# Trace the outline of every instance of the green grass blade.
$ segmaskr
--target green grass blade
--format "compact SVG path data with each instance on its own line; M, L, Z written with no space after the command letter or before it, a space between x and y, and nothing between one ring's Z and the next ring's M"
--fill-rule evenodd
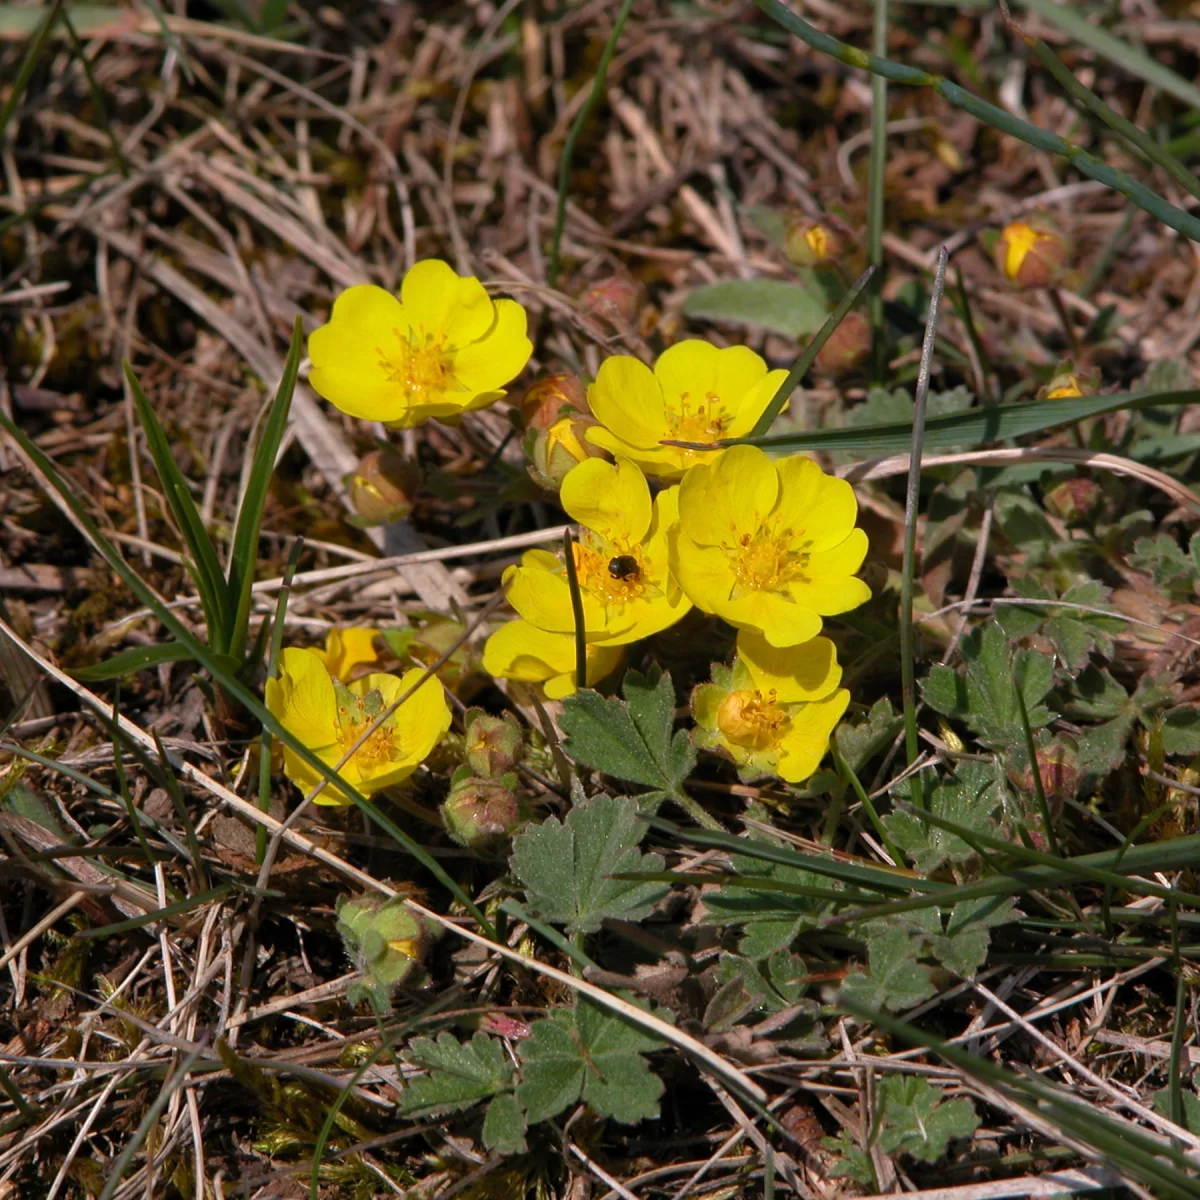
M64 0L55 0L37 27L23 57L5 102L0 111L0 142L4 139L7 126L20 102L45 49L50 34L59 16Z
M225 581L217 554L183 476L175 462L167 436L128 362L124 362L123 366L151 457L155 465L168 506L191 555L192 573L206 617L210 644L218 651L225 653L232 614L227 601Z
M178 619L172 610L163 605L130 567L100 530L51 460L6 414L0 411L0 427L17 441L69 507L88 538L142 605L152 610L158 619L227 692L277 738L297 754L326 780L342 791L408 854L422 864L454 897L477 922L490 938L494 938L493 926L461 887L430 854L377 809L280 723L259 699L224 666L221 657L197 639Z
M760 437L764 435L787 403L792 394L812 365L821 349L845 316L855 304L864 288L876 271L872 264L857 279L798 358L778 390L752 429L750 437Z
M135 917L101 927L75 933L74 937L81 940L101 938L124 933L184 914L210 902L224 898L235 890L233 884L224 884L185 898L159 909L141 914Z
M188 661L191 657L190 652L178 642L171 641L150 646L131 648L93 666L71 669L72 676L83 682L101 682L119 678L166 663Z
M1022 120L943 77L860 50L821 32L778 0L756 0L758 7L790 33L794 34L812 48L848 66L865 70L904 85L929 88L951 104L1001 132L1015 137L1033 147L1066 158L1083 174L1118 191L1160 221L1195 241L1200 242L1200 218L1170 203L1149 188L1058 135ZM1061 14L1066 6L1051 5Z
M1159 392L1111 394L978 407L962 412L929 417L925 423L924 450L974 449L985 443L1015 438L1111 412L1153 406L1170 407L1200 402L1200 388ZM912 422L893 422L726 440L712 445L754 444L768 450L844 450L871 457L911 450ZM710 444L686 443L699 448L712 448Z
M230 557L228 595L233 617L229 653L239 660L244 656L248 638L249 620L260 530L270 482L279 448L286 428L302 355L304 334L301 319L296 317L289 352L270 412L257 448L237 518Z
M1146 54L1088 20L1076 6L1056 0L1016 0L1020 6L1034 13L1108 60L1194 108L1200 109L1200 88ZM990 0L985 0L984 6L990 7Z
M561 264L561 243L565 225L566 207L571 167L577 142L582 130L605 87L608 69L624 26L632 8L633 0L624 0L615 18L611 33L603 49L596 70L591 91L572 124L564 143L559 165L555 218L547 274L547 284L553 290L557 285Z

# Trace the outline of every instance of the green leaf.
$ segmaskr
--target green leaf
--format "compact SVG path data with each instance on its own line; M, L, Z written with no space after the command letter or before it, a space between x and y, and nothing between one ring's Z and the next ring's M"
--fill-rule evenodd
M928 1163L935 1163L945 1155L950 1139L971 1136L979 1124L972 1102L964 1097L943 1101L940 1092L923 1077L895 1074L887 1077L881 1084L880 1095L883 1125L879 1137L879 1146L886 1153L902 1152Z
M835 732L838 750L851 772L858 774L871 759L893 740L903 724L903 717L894 710L889 698L883 697L873 704L864 721L856 725L842 723Z
M829 314L821 292L792 283L776 280L757 279L728 281L702 286L692 291L684 301L682 312L690 317L729 322L764 328L793 339L799 339L817 333Z
M945 933L934 935L930 940L930 952L947 969L964 978L971 978L986 961L990 938L990 927L1014 920L1015 912L1013 901L1008 897L993 897L988 899L966 901L954 906L949 912Z
M1200 753L1200 708L1189 706L1182 706L1169 711L1163 719L1162 735L1164 752L1169 755L1194 755Z
M637 848L647 829L638 818L637 802L628 797L612 797L601 794L575 806L561 824L555 816L525 830L513 841L512 870L527 890L527 904L532 914L550 922L564 925L569 933L597 931L605 919L638 920L648 915L654 903L669 889L662 883L613 879L613 875L662 871L663 859L657 854L641 854Z
M1051 640L1062 663L1073 676L1087 666L1092 650L1110 658L1113 648L1112 635L1120 632L1125 623L1115 615L1111 617L1065 607L1059 608L1041 604L1027 609L1017 605L1001 605L995 618L1009 638L1026 637L1041 631ZM1042 600L1060 599L1066 604L1104 607L1109 600L1109 589L1096 580L1086 580L1072 585L1060 597L1038 579L1026 578L1015 584L1020 596Z
M583 689L564 701L560 722L566 736L563 749L577 762L615 777L677 795L695 763L696 752L686 731L680 730L672 736L676 701L670 675L653 671L647 675L628 671L623 686L624 701L603 697L591 689Z
M259 558L259 536L271 476L286 427L303 351L304 339L301 318L296 316L289 353L253 462L237 517L230 559L228 591L233 620L229 653L240 659L246 650L255 569Z
M1031 729L1037 729L1049 723L1054 714L1041 703L1054 684L1053 660L1031 650L1010 651L1008 640L1000 626L992 621L963 640L962 653L966 666L965 677L947 666L935 666L922 683L923 698L939 713L965 721L984 744L996 749L1004 749L1024 744L1024 730L1014 685L1019 686Z
M963 761L957 768L952 778L933 789L929 797L929 811L970 831L994 832L995 824L992 818L1003 799L1003 787L992 764ZM883 817L883 823L895 845L907 855L918 873L928 875L946 863L963 863L977 856L975 849L959 835L924 820L918 814L906 811L894 811Z
M658 1048L662 1044L631 1021L580 997L574 1009L560 1009L533 1023L529 1037L519 1044L518 1053L522 1063L522 1080L516 1094L530 1124L546 1120L582 1099L598 1114L628 1124L658 1117L663 1084L651 1070L641 1054Z
M406 1062L427 1070L429 1074L412 1079L402 1091L400 1106L405 1113L430 1115L462 1110L513 1087L514 1068L501 1042L477 1031L469 1043L460 1043L450 1032L442 1032L436 1040L426 1037L415 1038L402 1056Z
M1156 585L1167 593L1170 598L1180 601L1187 601L1193 598L1198 573L1195 552L1185 552L1174 538L1166 534L1159 534L1152 538L1146 537L1138 538L1128 559L1131 566L1150 575ZM1193 538L1194 545L1200 545L1200 538Z
M186 647L177 642L167 642L149 646L132 648L117 654L101 663L86 667L74 668L70 672L73 677L84 682L99 682L121 677L154 667L164 663L188 661L193 657Z
M126 362L124 368L126 378L168 506L191 555L188 568L194 579L208 626L209 644L218 652L227 652L233 614L221 566L214 546L192 497L187 483L173 457L170 442L130 365Z
M916 961L921 941L915 942L905 928L896 924L872 923L879 928L871 929L867 947L869 974L854 972L846 976L842 990L860 1003L875 1009L906 1009L921 1003L935 993L930 968Z
M488 1150L507 1155L525 1153L528 1149L525 1137L525 1117L516 1098L512 1093L503 1093L495 1097L488 1107L483 1124L481 1134L484 1145Z
M1200 400L1200 389L1161 392L1113 394L976 407L967 411L928 417L923 442L925 452L975 446L1034 433L1108 412L1157 405L1166 406L1193 404ZM893 453L906 453L912 446L912 421L895 421L848 428L800 431L754 438L729 439L721 445L752 444L775 450L821 449L854 451L867 458Z
M753 881L757 879L798 887L808 886L825 892L829 885L819 876L797 868L735 853L730 862L738 883L725 885L705 896L706 924L742 925L743 931L738 949L749 959L761 959L787 948L800 932L814 927L831 906L830 900L779 890L753 888Z
M829 1170L829 1175L834 1178L847 1178L877 1191L877 1181L870 1155L867 1151L860 1147L849 1130L842 1128L836 1137L824 1137L821 1144L841 1160L833 1164Z

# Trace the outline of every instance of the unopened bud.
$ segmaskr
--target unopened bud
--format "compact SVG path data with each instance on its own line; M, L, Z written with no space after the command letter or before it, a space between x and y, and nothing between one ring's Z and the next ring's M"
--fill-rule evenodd
M631 322L638 316L644 302L644 290L640 284L626 277L614 275L602 279L588 286L579 296L580 306L585 311L603 317L619 316L624 322Z
M1048 217L1038 216L1027 222L1013 222L1004 227L994 248L994 257L997 268L1009 282L1020 288L1040 288L1056 285L1064 272L1070 253L1067 241L1050 223Z
M1045 491L1043 501L1046 509L1053 515L1068 523L1086 522L1099 512L1104 502L1104 492L1101 486L1093 479L1080 476L1062 481Z
M865 315L853 311L846 314L816 355L815 364L825 374L837 375L851 370L865 359L871 347L872 337L870 323Z
M1065 738L1060 738L1036 749L1035 756L1039 776L1052 816L1057 816L1065 800L1075 796L1082 775L1077 748ZM1008 779L1023 795L1033 796L1035 792L1033 773L1027 760L1022 764L1010 763L1007 770Z
M420 962L425 953L428 938L425 926L400 898L381 901L374 897L363 897L355 900L340 899L337 906L338 927L348 954L369 984L388 989L402 982Z
M454 840L468 849L485 852L496 849L512 835L526 818L520 800L508 784L517 782L515 776L509 776L503 781L467 777L456 784L439 809L447 831Z
M598 423L588 418L563 418L536 435L528 451L530 459L528 470L532 479L548 491L558 491L567 473L588 457L608 457L604 451L586 440L586 430Z
M1079 372L1069 369L1058 372L1037 394L1038 400L1059 400L1091 395L1095 394L1099 381L1095 372Z
M827 222L799 219L789 223L786 230L784 247L785 253L790 262L797 266L814 268L832 266L840 262L845 254L845 238Z
M405 519L411 513L415 496L421 481L421 472L417 465L392 452L375 450L364 456L355 472L345 478L352 506L363 524L372 525L385 524Z
M540 431L546 429L562 417L589 413L584 383L577 375L562 373L548 375L538 380L525 392L519 407L525 428Z
M507 712L501 717L493 717L478 709L469 709L466 715L466 732L464 749L467 762L476 776L497 779L513 770L523 757L524 746L521 728L512 714Z

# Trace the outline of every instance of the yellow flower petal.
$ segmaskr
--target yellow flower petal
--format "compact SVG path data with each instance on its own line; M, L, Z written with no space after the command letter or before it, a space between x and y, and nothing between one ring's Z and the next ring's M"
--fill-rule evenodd
M290 733L307 746L315 750L331 745L336 739L335 700L333 682L327 669L316 652L306 648L287 647L280 653L278 677L267 681L266 700L268 709Z
M801 605L776 592L752 591L728 601L717 614L735 627L761 630L769 644L781 648L808 641L820 633L822 623L820 617L813 608Z
M335 628L327 635L324 649L314 648L312 652L320 658L331 675L346 683L357 667L378 661L379 655L375 647L376 629L362 627L350 627L345 629Z
M737 636L737 655L747 667L755 688L763 692L773 692L778 701L785 703L817 701L827 696L836 689L841 679L842 669L837 661L835 645L828 639L821 636L783 649L773 647L758 630L742 629Z
M527 364L532 353L532 344L527 335L527 316L523 306L511 300L501 299L494 302L495 322L477 341L460 347L454 357L454 373L466 389L479 393L497 391L517 377Z
M560 503L572 519L609 540L625 539L631 542L641 542L650 526L652 509L649 488L641 471L627 459L618 459L614 465L594 457L582 462L568 473L563 481L560 493Z
M575 640L573 635L552 633L539 629L518 618L503 625L489 637L484 647L483 662L485 670L496 678L506 678L533 684L541 684L548 698L560 699L576 691L575 668ZM620 663L623 653L619 648L588 645L587 650L587 683L592 685L612 672Z
M853 575L861 566L868 550L868 538L863 530L854 528L841 543L830 549L810 554L806 579L793 581L789 586L790 595L797 603L808 605L822 615L834 615L854 609L870 598L870 591L866 584Z
M735 540L743 534L755 532L775 504L779 490L779 477L775 466L765 453L756 447L736 446L726 451L711 465L694 467L681 482L679 504L680 518L690 539L701 545L716 545Z
M777 510L781 523L799 535L802 531L811 551L822 552L840 544L854 526L857 514L857 502L849 482L825 474L813 460L803 456L795 456L777 463L781 486L779 504Z
M768 370L759 354L742 345L719 349L706 341L690 339L678 343L667 349L655 363L654 372L661 384L666 408L682 415L694 411L702 403L716 404L719 413L735 412L741 399L762 380Z
M400 298L407 312L414 333L432 338L444 337L451 348L458 349L485 336L495 321L493 303L478 279L472 276L460 277L445 261L430 259L417 262L406 274L402 282Z
M724 433L724 437L731 438L747 436L775 396L789 373L781 369L771 371L743 396L738 410L731 414L728 426Z
M824 699L803 705L793 712L789 726L781 741L777 769L780 776L788 782L798 783L807 779L814 773L827 752L833 731L848 706L850 693L842 688Z
M613 434L621 446L604 446L619 454L624 446L631 450L657 449L660 438L664 436L665 422L662 390L653 372L639 360L630 356L612 356L602 361L595 382L588 388L588 403L595 418Z

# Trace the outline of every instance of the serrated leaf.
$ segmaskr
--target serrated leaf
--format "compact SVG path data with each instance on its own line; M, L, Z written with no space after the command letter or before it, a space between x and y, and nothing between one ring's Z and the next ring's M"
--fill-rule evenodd
M875 1009L894 1010L910 1008L929 998L935 993L930 968L915 960L920 946L902 926L889 924L885 927L871 929L867 947L869 974L855 972L846 976L842 989L860 1003Z
M954 776L937 786L929 795L929 810L932 815L951 821L969 831L994 833L992 815L1001 804L1004 792L996 771L991 764L964 761L957 768ZM963 863L976 856L976 850L958 834L923 820L919 814L905 811L886 814L882 821L896 846L907 854L918 873L928 875L946 863Z
M829 881L805 870L744 855L733 854L730 863L739 882L726 884L705 896L706 923L736 925L744 927L739 947L742 954L753 960L764 958L788 947L801 931L814 927L831 906L830 900L765 888L755 889L752 882L756 879L800 887L806 886L828 890Z
M1159 534L1152 538L1146 537L1137 539L1129 556L1129 562L1131 566L1150 575L1156 585L1167 593L1171 598L1184 601L1192 598L1197 577L1197 560L1189 553L1184 551L1173 537L1166 534Z
M1172 710L1164 716L1162 730L1162 742L1164 752L1169 755L1194 755L1200 753L1200 708L1189 706L1182 706Z
M529 827L514 840L511 864L514 873L527 890L527 906L535 916L566 927L569 933L595 932L607 918L637 921L649 914L654 903L669 889L663 883L630 881L612 878L616 874L661 872L664 860L657 854L642 854L637 848L647 828L638 818L637 802L628 797L612 797L601 794L575 806L561 824L554 816L539 825Z
M1015 914L1012 899L1005 897L993 897L985 900L972 900L953 906L948 917L945 933L936 935L930 941L930 951L945 967L963 978L971 978L986 961L990 938L990 927L1012 920Z
M518 1053L522 1062L522 1080L516 1094L530 1124L546 1120L581 1099L600 1115L628 1124L657 1117L663 1086L641 1055L659 1047L661 1043L628 1019L604 1009L581 997L573 1010L561 1009L533 1023L529 1037L520 1043Z
M1086 612L1074 608L1040 605L1026 609L1018 605L1003 605L995 618L1010 638L1025 637L1042 630L1053 643L1063 665L1074 675L1086 667L1093 648L1108 658L1112 653L1112 635L1120 631L1124 623L1119 617ZM1101 607L1108 603L1109 590L1096 580L1088 580L1072 585L1060 596L1036 579L1023 579L1017 586L1021 596L1042 600L1060 599L1066 604Z
M848 1178L857 1183L868 1186L875 1190L877 1181L870 1154L859 1146L850 1132L843 1128L836 1137L823 1137L822 1146L841 1159L830 1167L828 1172L831 1178Z
M962 654L967 667L965 677L945 666L934 667L922 685L924 699L938 712L965 721L985 745L999 750L1023 745L1025 734L1015 690L1019 686L1031 729L1037 729L1049 723L1054 714L1042 703L1054 684L1053 660L1030 650L1019 650L1013 654L1002 628L993 621L963 639Z
M428 1070L429 1074L412 1079L401 1094L400 1106L407 1113L434 1114L461 1110L511 1088L513 1084L514 1068L499 1040L477 1031L469 1043L462 1043L449 1032L442 1032L436 1040L426 1037L415 1038L403 1056L405 1061Z
M873 704L864 721L854 725L843 723L834 731L837 747L849 770L857 775L873 757L892 741L903 725L903 717L894 710L890 700L884 696Z
M823 297L817 290L778 280L759 279L726 281L700 287L692 291L684 302L682 312L688 316L710 320L730 322L764 328L796 340L816 333L830 314Z
M516 1098L512 1093L503 1093L495 1097L488 1107L480 1134L486 1149L507 1155L525 1153L528 1149L525 1137L525 1117Z
M623 685L624 701L602 697L592 689L583 689L564 701L560 722L566 736L563 749L577 762L610 775L670 794L677 793L694 766L696 752L686 731L680 729L672 736L675 708L674 692L669 673L644 675L629 671Z
M885 1153L904 1152L926 1163L935 1163L943 1157L951 1139L970 1136L979 1125L972 1101L962 1097L946 1101L941 1098L941 1093L922 1076L889 1075L881 1084L880 1096L883 1125L879 1137L879 1146Z

